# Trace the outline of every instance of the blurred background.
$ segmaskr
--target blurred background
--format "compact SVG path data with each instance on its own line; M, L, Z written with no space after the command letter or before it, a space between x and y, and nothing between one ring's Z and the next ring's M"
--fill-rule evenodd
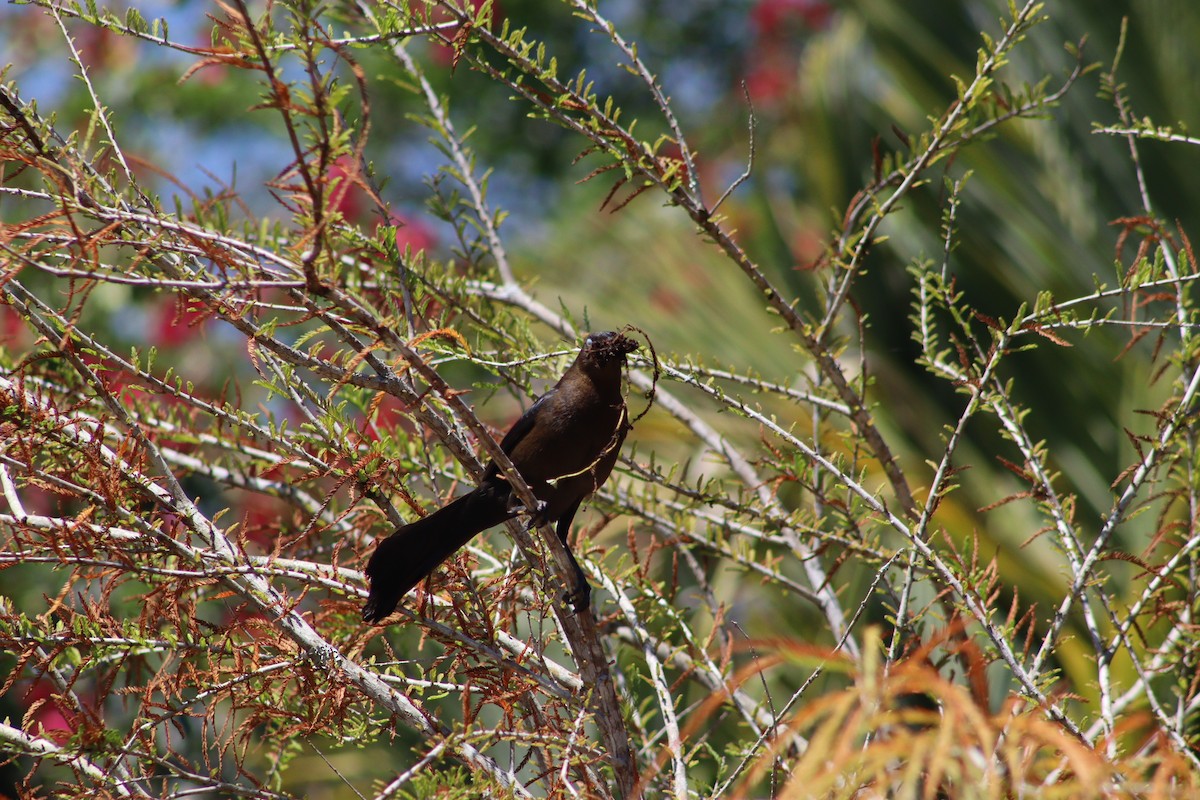
M613 0L599 5L656 73L696 153L704 184L717 195L747 168L752 115L754 170L723 208L743 245L774 281L814 311L820 311L826 249L854 195L872 179L877 151L898 151L954 100L954 76L972 76L982 29L999 36L1003 3L978 1L823 0ZM1200 5L1190 0L1061 0L1014 54L1005 72L1011 82L1060 84L1076 62L1064 45L1082 43L1083 61L1103 66L1082 78L1046 118L1003 125L993 139L966 148L940 168L947 181L964 181L949 270L976 309L1007 319L1045 290L1062 299L1089 294L1096 279L1113 284L1131 260L1117 249L1123 219L1145 215L1127 141L1095 129L1120 123L1112 98L1101 90L1100 72L1112 66L1125 19L1128 33L1117 74L1135 117L1193 129L1200 127ZM662 354L701 354L710 366L750 371L787 385L804 366L744 278L694 232L687 219L649 192L616 213L603 206L611 181L582 181L593 169L574 136L535 120L499 86L454 61L450 49L416 41L410 50L420 61L483 164L490 168L489 201L509 214L502 229L514 266L542 304L569 309L599 330L632 321L647 330ZM267 186L292 160L276 114L249 111L262 100L256 76L214 66L192 71L199 59L67 20L67 27L143 183L185 207L233 192L247 220L286 215ZM1155 381L1154 337L1136 342L1121 328L1109 327L1019 356L1015 396L1037 410L1026 422L1035 437L1052 440L1055 465L1079 494L1078 517L1098 519L1112 503L1111 483L1135 453L1125 431L1136 410L1157 408L1172 389ZM911 321L914 263L943 261L946 187L933 182L908 197L902 212L889 218L852 295L865 328L864 356L875 379L876 416L907 468L919 471L961 409L962 399L918 365ZM338 202L347 218L363 225L398 224L400 245L448 259L455 244L452 228L429 209L428 199L443 157L409 116L425 110L393 65L370 50L352 50L369 83L373 117L366 153L391 218L381 221L363 193L350 186ZM1038 525L1027 506L980 513L979 508L1022 486L991 454L1010 453L995 427L974 425L964 452L973 464L945 517L960 524L955 537L978 536L999 555L1004 584L1032 603L1060 596L1063 577L1050 546L1023 547ZM191 379L220 387L233 372L250 373L241 340L161 295L114 290L90 310L108 314L114 342L156 346L191 365ZM35 4L0 7L7 80L66 131L79 127L90 102L65 53L55 18ZM609 41L584 29L561 2L499 0L495 14L548 43L565 75L584 68L651 142L663 130L645 86L618 67ZM1138 149L1154 214L1193 234L1200 223L1200 148L1142 141ZM141 16L167 20L170 39L207 47L222 9L208 2L139 3ZM747 631L805 634L806 618L781 621L768 609L747 608ZM671 454L672 429L652 418L637 431L635 444ZM0 717L20 718L37 689L0 696ZM8 315L0 332L0 346L20 350L30 334ZM1152 520L1123 527L1118 545L1136 552ZM2 582L9 596L42 591L28 572ZM17 219L27 214L8 197L0 199L0 218Z

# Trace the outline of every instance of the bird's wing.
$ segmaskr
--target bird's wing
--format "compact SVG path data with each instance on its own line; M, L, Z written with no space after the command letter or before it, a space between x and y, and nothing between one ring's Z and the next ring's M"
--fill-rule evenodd
M541 397L523 413L521 417L512 425L501 441L500 448L506 454L510 455L518 445L535 426L539 414L554 391L552 389Z

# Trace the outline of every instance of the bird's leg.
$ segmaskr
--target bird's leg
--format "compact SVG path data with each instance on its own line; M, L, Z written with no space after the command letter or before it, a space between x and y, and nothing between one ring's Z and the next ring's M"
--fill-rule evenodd
M573 519L582 501L581 497L560 517L556 529L559 538L563 545L573 570L572 580L574 585L565 590L562 597L563 602L570 606L576 614L590 608L591 587L568 542L568 537Z

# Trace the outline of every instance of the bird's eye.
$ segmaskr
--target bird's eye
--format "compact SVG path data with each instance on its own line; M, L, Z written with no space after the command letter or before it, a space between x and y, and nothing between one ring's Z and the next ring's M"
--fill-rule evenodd
M589 349L593 348L595 345L594 337L588 336L585 341L585 346Z

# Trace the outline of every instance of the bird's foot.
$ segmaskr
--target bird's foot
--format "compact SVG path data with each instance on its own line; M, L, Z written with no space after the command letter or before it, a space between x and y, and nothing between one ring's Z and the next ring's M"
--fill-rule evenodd
M550 522L546 517L546 513L548 509L548 502L539 500L533 509L528 509L530 515L530 519L527 530L533 530L541 525Z
M584 579L578 586L564 590L561 598L564 604L571 608L573 612L580 613L590 608L591 587Z

